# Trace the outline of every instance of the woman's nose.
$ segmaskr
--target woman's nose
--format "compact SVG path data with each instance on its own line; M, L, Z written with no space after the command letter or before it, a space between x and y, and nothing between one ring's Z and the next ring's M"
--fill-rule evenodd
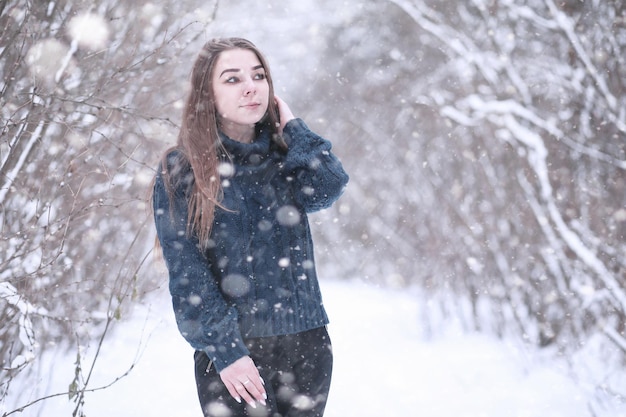
M252 94L256 92L256 87L253 80L249 78L244 83L244 95L247 96Z

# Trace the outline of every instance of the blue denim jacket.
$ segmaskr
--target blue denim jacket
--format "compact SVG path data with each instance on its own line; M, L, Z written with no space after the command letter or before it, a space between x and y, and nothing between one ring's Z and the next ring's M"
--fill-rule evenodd
M330 206L342 193L349 179L340 162L331 152L330 142L313 133L301 119L295 119L286 125L283 135L288 145L288 152L281 151L274 146L268 133L261 133L252 144L241 143L222 135L221 139L225 152L220 157L223 167L220 171L223 191L222 208L217 207L207 251L200 249L197 236L187 234L188 193L194 177L188 164L180 165L181 153L174 151L168 157L168 167L175 189L173 201L169 199L160 168L154 185L153 204L157 234L169 273L169 285L176 319L180 332L194 349L205 351L219 371L247 354L243 338L292 334L323 326L328 323L316 275L313 247L307 214Z

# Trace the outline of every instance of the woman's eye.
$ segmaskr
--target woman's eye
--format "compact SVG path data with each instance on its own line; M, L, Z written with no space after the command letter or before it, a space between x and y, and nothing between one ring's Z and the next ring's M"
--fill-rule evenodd
M227 83L234 83L238 82L239 79L236 77L231 77L226 80Z
M265 74L263 73L259 73L257 74L256 74L254 78L256 79L254 80L262 80L266 78Z

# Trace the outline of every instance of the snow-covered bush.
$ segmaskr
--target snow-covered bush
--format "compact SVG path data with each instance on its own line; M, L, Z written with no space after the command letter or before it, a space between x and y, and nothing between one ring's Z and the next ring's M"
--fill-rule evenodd
M151 217L147 199L157 153L170 143L176 128L171 111L184 96L187 68L179 66L179 59L189 62L200 47L195 43L213 17L217 2L208 2L198 9L188 1L59 1L39 2L12 0L0 2L0 254L0 362L0 405L11 389L11 381L17 372L27 372L43 349L80 346L110 328L111 321L123 314L125 302L159 284L156 279L137 279L151 248L147 233ZM87 389L88 375L77 375L73 390Z
M334 117L327 124L342 140L337 146L353 179L342 201L351 215L344 229L345 250L334 253L336 262L349 269L347 273L393 284L417 284L431 290L433 300L446 300L441 310L464 317L468 327L517 334L532 343L572 354L597 334L623 357L626 352L626 116L626 9L623 2L534 0L516 1L475 0L458 2L430 0L382 0L362 5L352 19L328 35L326 54L320 61L330 75L316 84L310 103L322 117L330 100ZM623 387L611 387L617 395L626 396Z

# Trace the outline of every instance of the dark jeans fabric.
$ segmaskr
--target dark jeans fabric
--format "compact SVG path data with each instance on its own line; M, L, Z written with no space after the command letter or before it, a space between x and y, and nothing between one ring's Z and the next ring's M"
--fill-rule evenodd
M324 412L330 385L333 361L331 342L325 326L315 329L291 335L247 339L246 344L265 384L268 397L266 408L258 402L256 409L243 402L239 404L230 395L215 368L204 352L196 351L194 355L196 381L200 403L205 417L322 417Z

